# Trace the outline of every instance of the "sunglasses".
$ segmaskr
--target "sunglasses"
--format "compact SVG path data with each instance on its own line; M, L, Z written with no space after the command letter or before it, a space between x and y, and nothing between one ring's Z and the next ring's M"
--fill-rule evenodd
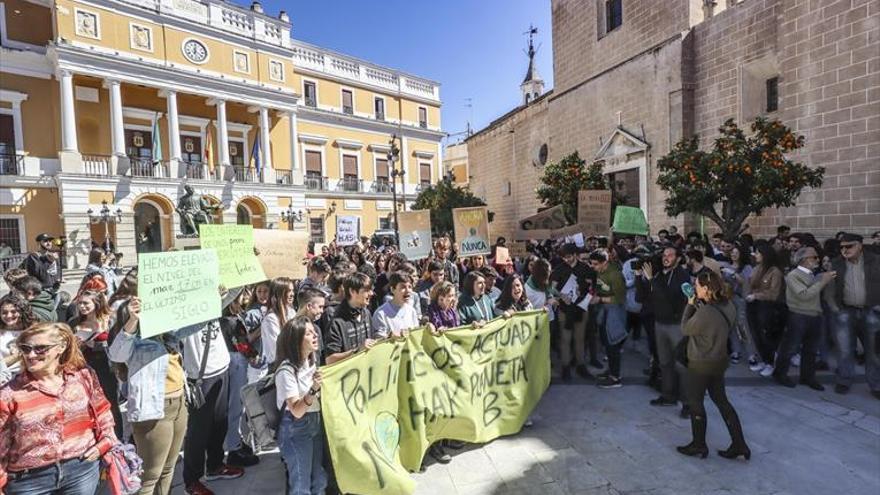
M61 344L55 343L56 344L42 345L19 344L18 347L21 353L26 356L33 353L39 356L45 355L48 351Z

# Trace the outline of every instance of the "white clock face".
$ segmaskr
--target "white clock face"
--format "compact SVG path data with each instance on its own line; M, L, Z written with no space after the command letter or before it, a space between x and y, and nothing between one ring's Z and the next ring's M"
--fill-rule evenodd
M191 62L199 64L204 63L208 57L208 48L201 42L194 39L190 39L183 42L182 50L185 57Z

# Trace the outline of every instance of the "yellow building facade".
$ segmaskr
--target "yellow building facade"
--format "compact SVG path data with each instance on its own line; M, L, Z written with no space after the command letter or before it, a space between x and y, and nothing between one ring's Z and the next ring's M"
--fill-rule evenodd
M256 227L307 230L318 243L334 239L336 215L359 216L362 236L392 225L391 165L405 172L396 185L401 207L412 201L420 188L443 178L439 84L293 39L288 14L266 15L257 1L248 8L220 0L0 0L0 240L21 253L35 248L34 236L42 232L67 238L67 268L84 268L91 245L112 241L127 265L135 263L137 253L169 249L179 243L180 220L175 208L187 184L217 207L215 222L252 224ZM392 135L400 152L397 164L388 161ZM286 212L303 213L288 223Z

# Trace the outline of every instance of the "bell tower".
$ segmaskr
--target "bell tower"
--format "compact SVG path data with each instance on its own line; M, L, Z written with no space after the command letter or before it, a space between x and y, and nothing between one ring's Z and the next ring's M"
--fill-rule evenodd
M534 59L536 52L534 45L534 37L539 30L530 24L530 29L526 33L529 37L527 53L529 60L528 68L524 79L520 86L523 97L522 104L527 105L542 95L544 91L544 82L537 70Z

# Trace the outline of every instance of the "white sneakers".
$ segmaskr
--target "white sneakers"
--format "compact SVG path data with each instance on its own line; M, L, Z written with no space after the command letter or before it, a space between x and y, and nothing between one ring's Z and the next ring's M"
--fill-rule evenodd
M765 365L763 369L759 372L762 377L769 377L773 374L774 370L774 366L770 365Z
M750 371L755 372L760 372L764 369L765 363L759 361L754 363L749 366Z

